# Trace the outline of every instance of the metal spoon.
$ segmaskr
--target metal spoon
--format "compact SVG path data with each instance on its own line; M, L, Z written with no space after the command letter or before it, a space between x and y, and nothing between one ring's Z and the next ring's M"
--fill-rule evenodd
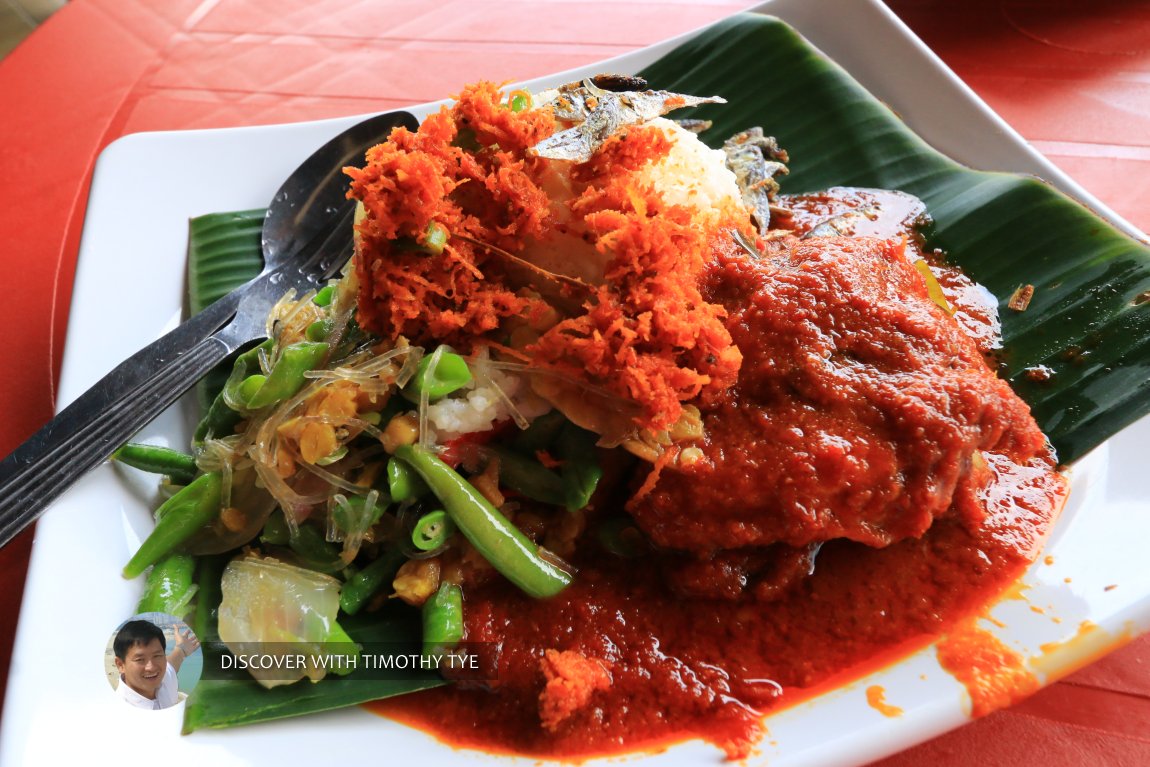
M265 267L260 274L120 364L0 462L0 547L5 545L77 479L96 466L167 407L214 366L242 346L264 336L265 319L272 305L290 289L307 290L325 282L343 265L350 254L353 203L345 198L346 185L341 170L375 144L383 141L395 126L415 129L419 122L407 111L384 113L352 126L316 151L288 177L269 205L261 236Z

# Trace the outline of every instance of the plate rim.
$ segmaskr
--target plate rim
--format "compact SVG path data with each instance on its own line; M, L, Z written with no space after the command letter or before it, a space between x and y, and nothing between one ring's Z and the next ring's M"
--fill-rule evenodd
M881 19L886 33L893 34L910 50L932 62L931 72L964 97L966 108L974 110L997 131L996 136L1027 156L1025 160L1039 169L1045 179L1135 239L1145 241L1146 236L1108 208L1042 156L975 94L888 9L876 0L852 0L853 10L868 18ZM366 115L355 115L315 121L264 126L137 133L118 138L101 152L95 167L89 200L99 203L105 198L105 179L140 150L158 142L193 140L215 142L226 136L266 136L279 133L281 138L328 135ZM961 711L923 710L919 730L912 739L892 738L889 733L852 749L850 760L835 762L842 764L863 763L925 740L966 721ZM17 653L34 641L27 620L28 604L42 588L32 583L34 566L30 563L13 652L13 671L9 680L3 727L0 731L0 757L16 749L13 716L14 689L23 672L17 668ZM79 326L90 319L87 312L71 312L58 400L61 407L104 371L85 370L84 351L73 344L73 322ZM567 81L577 73L586 73L597 67L622 61L635 70L711 26L706 26L648 47L589 66L526 81L526 86L535 87ZM821 3L798 0L772 0L749 10L774 15L797 27L790 19L803 16ZM97 204L91 223L86 215L76 279L77 290L81 282L81 265L87 274L93 260L92 249L89 228L96 226L100 208ZM771 754L770 764L828 764L821 752L816 761ZM32 550L38 573L46 544L38 540ZM789 712L769 714L768 725ZM417 108L428 110L443 102L430 102ZM868 90L875 91L865 78L857 78ZM811 39L804 28L798 31ZM610 760L633 758L625 755ZM863 679L851 683L857 687ZM500 757L498 764L508 763Z

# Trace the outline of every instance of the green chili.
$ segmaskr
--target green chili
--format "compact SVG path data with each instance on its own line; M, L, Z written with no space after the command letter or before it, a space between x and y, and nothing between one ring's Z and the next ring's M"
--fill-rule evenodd
M186 554L174 553L161 558L152 568L145 581L143 593L136 609L136 613L159 612L182 618L198 588L193 580L195 568L195 557Z
M508 94L508 104L512 112L518 113L530 108L532 104L532 98L530 93L525 90L515 90Z
M356 573L345 582L340 592L340 608L349 615L354 615L386 584L391 583L406 557L400 549L396 548L384 552L376 559Z
M389 493L393 501L400 502L411 500L427 495L430 491L423 479L414 469L402 461L392 458L387 463L386 471Z
M306 381L305 373L317 367L328 353L328 347L325 343L302 341L284 347L262 386L244 403L249 409L256 410L292 397L301 389Z
M193 456L167 447L136 443L127 443L118 449L112 456L113 460L138 469L152 473L167 475L173 484L186 485L193 480L197 472L196 460Z
M219 473L212 472L202 475L168 499L156 512L157 523L152 532L125 566L123 572L124 578L134 578L165 555L171 552L200 529L219 515L222 482Z
M452 352L445 346L440 346L430 355L424 357L420 360L415 374L401 393L412 402L419 402L422 391L427 391L429 401L433 402L465 386L472 381L472 375L466 361L463 357Z
M464 630L463 617L462 590L458 585L446 582L441 584L436 593L426 600L422 608L423 640L423 655L428 656L436 656L452 649L463 639Z
M570 584L572 575L555 556L535 544L513 525L471 484L425 447L415 444L396 448L395 456L405 461L420 474L441 503L457 527L494 568L532 597L552 597Z
M415 524L412 532L411 539L414 546L422 551L430 551L436 549L445 544L455 531L455 526L445 511L441 510L436 510L428 513L419 518Z

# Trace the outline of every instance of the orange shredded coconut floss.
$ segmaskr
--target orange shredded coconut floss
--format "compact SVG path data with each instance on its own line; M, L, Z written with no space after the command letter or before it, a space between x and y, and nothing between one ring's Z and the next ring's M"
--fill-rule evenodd
M610 688L612 681L609 662L587 657L572 651L546 650L539 664L546 682L539 699L539 710L542 726L552 732L566 719L589 704L595 693Z
M553 310L533 289L511 278L506 257L473 242L487 243L515 256L528 238L542 239L557 226L542 179L549 163L526 152L557 129L550 110L510 111L495 84L479 83L465 88L454 104L427 118L416 132L396 128L387 142L369 150L364 169L348 168L352 196L362 202L367 214L358 229L359 323L388 339L406 335L414 344L445 343L467 350L483 345L505 349L508 322L544 318ZM735 382L742 359L723 323L725 310L704 300L698 286L713 245L714 228L699 226L691 209L666 204L655 190L643 187L620 171L638 169L667 155L673 141L656 126L638 126L608 140L590 161L571 170L574 195L568 206L607 261L603 284L591 286L579 309L572 310L523 349L532 363L598 386L639 405L638 427L667 428L681 416L683 401L714 396ZM439 255L417 249L432 221L448 230L450 240Z

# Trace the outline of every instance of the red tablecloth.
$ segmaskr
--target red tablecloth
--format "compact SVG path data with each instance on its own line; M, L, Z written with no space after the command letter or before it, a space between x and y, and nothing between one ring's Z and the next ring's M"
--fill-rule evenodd
M595 62L697 27L747 6L739 1L569 0L547 4L522 0L342 0L73 0L0 64L0 234L7 333L0 369L0 455L7 453L51 416L77 249L92 166L100 149L127 132L296 121L359 113L439 98L476 76L516 81ZM1150 228L1150 92L1150 3L1133 0L967 0L890 0L890 5L955 71L1044 154L1143 231ZM1140 640L1024 702L882 763L884 767L919 765L1150 765L1150 638ZM7 666L31 537L27 533L0 553L0 674Z

